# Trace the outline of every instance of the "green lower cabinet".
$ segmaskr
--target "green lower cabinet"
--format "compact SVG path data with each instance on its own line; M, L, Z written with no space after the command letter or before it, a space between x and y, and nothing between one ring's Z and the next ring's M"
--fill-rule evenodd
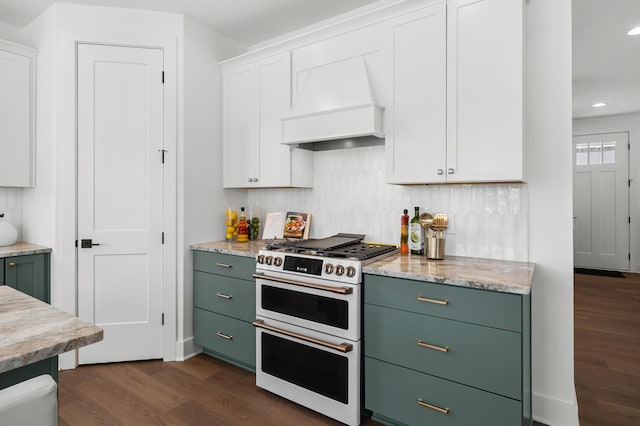
M467 426L471 425L504 426L520 425L522 421L522 406L521 402L422 373L371 358L365 357L366 380L365 385L365 407L375 407L374 419L387 424L402 425Z
M45 302L50 304L50 257L49 253L0 258L0 284L4 284ZM0 390L33 377L49 373L57 382L58 378L58 360L57 356L0 374Z
M365 305L365 351L368 356L407 367L419 371L516 399L522 399L521 357L521 337L519 333L439 318L373 305Z
M194 339L196 343L204 347L205 351L242 366L255 370L256 337L254 327L249 323L233 318L196 308L194 311Z

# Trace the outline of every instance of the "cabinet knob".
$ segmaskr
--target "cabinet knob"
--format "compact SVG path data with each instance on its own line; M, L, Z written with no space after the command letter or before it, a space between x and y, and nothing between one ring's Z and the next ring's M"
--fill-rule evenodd
M254 178L253 180L254 182L258 182L258 178Z
M444 174L444 170L442 169L437 169L437 175L442 175Z
M454 174L454 169L452 168L448 168L447 173L451 175L452 174Z
M12 268L16 266L16 263L15 262L11 262L7 265L11 268Z
M248 182L252 182L254 180L252 178L248 178Z

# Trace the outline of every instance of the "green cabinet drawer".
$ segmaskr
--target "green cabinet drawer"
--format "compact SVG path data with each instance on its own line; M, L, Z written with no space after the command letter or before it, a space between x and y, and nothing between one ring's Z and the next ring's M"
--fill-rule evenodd
M207 272L230 277L248 280L254 280L252 276L255 271L255 259L251 257L244 257L240 256L194 250L193 253L193 269L199 271Z
M200 308L215 312L247 321L253 321L255 318L255 281L249 281L202 272L198 271L194 271L194 306Z
M4 259L0 259L0 285L4 285L5 284L4 275L5 264L4 263Z
M364 279L364 293L365 303L389 307L424 314L519 332L522 326L521 299L520 295L465 288L448 285L365 274Z
M246 322L200 309L196 308L194 311L194 338L195 342L211 352L222 357L255 369L255 363L256 341L255 330L251 323Z
M365 308L365 355L371 357L519 400L522 398L522 376L521 371L522 341L519 333L445 319L367 304Z
M374 359L365 357L365 407L373 412L375 418L392 423L414 425L461 426L476 425L511 426L522 424L522 407L521 402L469 387ZM437 407L449 409L448 415L418 404L419 400Z

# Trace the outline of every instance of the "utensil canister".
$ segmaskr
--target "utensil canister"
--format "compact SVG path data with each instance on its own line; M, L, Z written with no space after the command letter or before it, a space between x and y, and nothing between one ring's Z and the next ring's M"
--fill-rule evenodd
M434 236L434 237L427 239L428 245L427 257L430 259L440 260L444 259L445 247L445 238L438 238Z

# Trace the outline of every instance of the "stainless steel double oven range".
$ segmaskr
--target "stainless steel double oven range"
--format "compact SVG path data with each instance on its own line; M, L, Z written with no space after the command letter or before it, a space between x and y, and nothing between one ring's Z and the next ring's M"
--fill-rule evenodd
M361 416L362 314L362 265L397 252L396 246L361 243L365 235L338 234L324 239L296 241L277 240L267 243L267 249L259 251L255 275L256 281L256 385L349 425L359 425Z

